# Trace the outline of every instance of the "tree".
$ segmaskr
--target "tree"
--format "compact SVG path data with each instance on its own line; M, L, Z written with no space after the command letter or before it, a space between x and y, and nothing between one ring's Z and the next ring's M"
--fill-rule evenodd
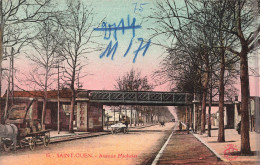
M256 16L259 16L259 10L254 10L253 6L257 6L254 1L239 0L237 1L233 1L232 4L233 8L229 7L228 10L232 11L232 13L235 19L234 28L228 29L230 33L234 34L239 42L240 51L236 51L233 47L233 49L229 47L227 49L233 53L240 57L240 71L241 93L241 154L251 154L250 144L249 131L249 112L248 108L249 98L249 84L248 61L248 56L249 52L253 51L257 47L259 47L260 43L259 35L260 31L260 24L255 25L254 22L256 20L252 19ZM248 9L248 5L249 6L253 7ZM259 5L259 0L258 3Z
M40 21L46 18L39 17L39 13L42 13L43 9L50 4L50 0L1 0L0 3L0 59L0 93L1 95L2 84L1 86L2 78L2 72L3 52L5 48L10 47L14 47L16 46L15 50L19 51L21 47L24 43L26 39L30 38L30 33L33 31L29 31L30 27L29 23ZM0 114L2 114L1 108L0 110Z
M118 78L116 81L117 84L115 86L116 89L122 91L148 91L153 89L153 85L151 84L149 84L148 79L145 75L145 77L141 77L141 72L138 72L132 68L132 69L123 76Z
M60 47L59 43L54 39L59 37L60 30L59 27L55 26L53 21L49 20L44 20L44 21L38 24L38 28L37 29L39 32L33 39L31 42L31 46L33 47L34 53L30 54L27 55L27 58L32 61L35 66L32 72L29 73L28 81L33 84L38 88L39 88L44 91L43 100L42 118L41 123L42 127L44 125L46 108L48 99L47 93L48 89L52 86L55 81L51 78L56 74L53 70L56 66L59 57L57 55L60 48Z
M118 78L116 81L115 89L122 91L148 91L153 89L153 85L148 82L148 78L146 76L144 77L141 76L141 72L138 72L132 68L129 72L125 73L124 76ZM139 118L139 112L140 108L141 110L143 109L138 107L136 110L137 110L137 115ZM131 117L130 124L132 124L132 106L131 109Z
M69 131L73 132L74 108L76 96L76 90L75 86L76 80L85 76L87 76L81 72L86 64L86 59L85 55L92 52L98 50L92 45L96 44L93 39L94 38L93 34L94 20L93 7L84 5L81 1L67 0L66 2L67 8L65 12L56 16L56 20L58 24L62 29L62 40L61 38L62 43L60 43L62 46L62 55L65 60L66 64L63 68L63 74L64 82L66 82L70 89L72 93L70 114ZM81 74L80 76L79 71Z
M222 32L222 34L228 34L234 38L234 42L229 42L229 45L221 44L216 46L222 50L229 51L239 57L240 61L240 70L241 92L241 154L250 154L249 127L248 105L249 91L248 64L247 58L249 53L254 50L259 46L260 41L259 39L260 25L253 22L258 22L260 21L255 21L254 17L259 15L259 11L249 7L254 6L258 6L256 1L248 0L250 1L242 0L235 1L227 0L220 0L215 2L203 1L199 1L185 0L182 7L178 6L175 2L171 2L167 1L162 4L157 5L162 8L157 14L157 18L168 19L163 26L167 28L168 26L167 32L163 31L158 34L168 34L172 35L176 37L176 33L191 22L196 22L202 26L214 29L214 30ZM216 17L216 13L211 11L217 10L212 8L213 3L228 4L222 6L221 10L222 14L225 18L229 18L230 25L225 27L225 21ZM216 26L216 24L211 24L208 22L204 22L199 19L196 19L198 15L204 16L208 15L209 17L214 18L213 20L218 22L222 26ZM205 6L214 10L204 10ZM223 94L221 94L221 101L222 103ZM223 76L223 68L221 73ZM223 84L222 87L221 91L223 91ZM222 51L222 58L224 53ZM175 26L171 26L175 24ZM166 13L169 12L170 14Z

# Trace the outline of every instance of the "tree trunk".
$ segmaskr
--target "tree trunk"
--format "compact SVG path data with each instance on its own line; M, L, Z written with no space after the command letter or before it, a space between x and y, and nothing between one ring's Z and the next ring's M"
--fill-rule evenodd
M240 72L241 90L241 154L245 155L250 154L251 154L250 144L249 129L249 113L248 108L249 90L249 81L248 66L247 55L247 51L242 49L241 53L240 54Z
M205 87L205 85L202 87L204 88L203 91L202 103L201 118L201 134L205 133L206 116L206 104L207 90Z
M10 82L11 70L12 60L10 57L10 62L8 74L8 87L6 91L7 91L6 94L6 100L4 114L4 123L5 121L6 120L9 106L9 101L10 87ZM14 53L12 52L11 51L12 54L11 55Z
M46 111L47 101L45 97L44 96L43 102L42 115L41 123L41 127L44 128L45 122L45 117Z
M202 98L202 104L201 119L201 134L205 133L206 117L206 108L207 94L208 90L209 74L209 62L207 57L205 62L206 64L206 73L203 85L203 89L202 93L203 91Z
M187 107L185 108L186 114L186 122L187 130L187 134L189 134L189 111Z
M71 133L75 132L73 130L73 124L74 116L74 112L75 98L76 97L75 90L73 89L71 89L72 95L71 105L70 116L69 128L69 132Z
M115 107L113 108L114 110L114 125L115 123Z
M210 99L208 113L208 137L211 137L211 113L212 99L212 90L211 88Z
M132 107L131 105L130 118L130 126L132 126Z
M137 124L139 127L139 117L140 109L138 107L137 116Z
M225 142L225 138L224 125L224 77L225 67L225 63L224 50L222 50L221 55L221 64L219 82L219 123L218 138L218 142Z
M212 84L212 67L211 67L210 82L210 96L209 100L210 98L209 102L208 117L208 137L211 137L211 114L212 100L212 87L213 89Z

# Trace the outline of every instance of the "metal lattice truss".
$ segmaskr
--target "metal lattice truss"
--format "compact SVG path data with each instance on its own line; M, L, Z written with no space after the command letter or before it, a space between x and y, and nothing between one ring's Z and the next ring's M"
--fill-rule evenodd
M88 97L90 102L95 102L115 104L138 104L157 105L192 105L193 95L189 93L185 93L165 92L158 92L130 91L114 91L98 90L94 90L92 91L82 91L78 93L78 97Z

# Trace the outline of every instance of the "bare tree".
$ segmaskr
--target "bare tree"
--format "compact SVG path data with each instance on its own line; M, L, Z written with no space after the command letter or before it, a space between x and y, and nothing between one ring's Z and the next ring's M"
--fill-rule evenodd
M248 57L248 53L254 50L259 46L259 41L260 25L253 22L255 21L254 17L259 15L259 9L253 9L253 7L258 6L257 2L252 0L247 1L245 0L240 0L236 1L230 0L221 0L212 2L206 1L201 1L185 0L183 6L179 6L174 2L167 1L163 3L159 4L157 9L162 9L157 12L156 19L160 18L161 20L166 19L162 27L166 27L167 31L159 31L159 34L169 34L177 38L176 32L180 31L183 27L187 26L191 22L195 22L205 27L211 28L217 31L221 31L222 33L220 37L229 34L233 39L233 36L235 40L227 45L223 44L217 44L219 48L223 47L221 56L223 56L223 50L227 50L239 57L240 61L240 69L241 91L241 154L250 154L249 129L248 103L249 93L248 63L247 59ZM218 19L222 17L216 17L216 9L209 7L214 10L204 10L205 6L210 6L214 4L214 3L227 4L229 5L224 5L220 8L223 16L228 17L228 22L231 24L227 26L226 25L225 19ZM216 24L211 24L209 20L209 22L204 22L197 18L199 16L203 17L207 16L212 18L222 26L216 26ZM223 99L223 94L221 94L221 103ZM221 74L224 75L224 71L222 68ZM220 42L224 41L220 38ZM222 60L222 64L226 61ZM223 91L223 84L222 87L221 91Z
M66 82L70 89L72 93L71 106L69 127L69 131L73 132L74 109L76 94L76 89L75 84L79 78L86 76L82 71L86 64L86 59L85 55L94 51L97 51L98 44L94 42L93 38L95 37L93 34L94 21L93 16L94 18L93 7L84 5L81 1L67 0L66 2L67 8L65 12L56 16L57 23L61 26L62 30L63 37L62 50L62 54L66 64L63 68L63 74L64 82ZM93 46L96 45L96 47Z
M151 84L149 84L148 79L146 76L144 77L141 76L141 72L139 72L135 70L133 68L123 76L118 78L116 81L117 85L116 83L115 87L117 90L126 91L148 91L153 89L153 85Z
M125 73L125 75L121 77L119 77L116 81L115 89L122 91L148 91L153 89L153 85L149 83L148 79L146 76L144 77L141 76L141 72L139 72L135 70L132 68L129 72ZM142 110L142 108L138 107L136 108L137 114L138 118L139 116L139 110ZM131 115L130 124L132 124L132 106L131 109Z
M240 71L241 93L241 154L251 154L250 144L249 131L249 111L248 107L249 99L249 84L248 61L248 54L260 45L260 40L259 36L260 32L260 24L254 25L254 18L256 15L259 16L259 9L255 10L253 6L258 6L255 1L249 0L250 1L242 0L232 1L232 7L227 8L230 12L231 10L233 15L235 19L233 28L226 29L236 36L239 43L240 50L238 51L233 48L227 47L228 50L240 57Z
M39 32L33 39L31 43L31 47L32 46L34 51L30 54L27 53L27 58L31 61L32 61L35 67L34 67L33 71L29 73L28 80L28 81L44 91L43 100L42 118L41 123L43 127L45 120L45 115L48 98L47 92L48 90L53 84L55 80L51 78L56 74L53 70L56 66L58 59L57 55L60 47L59 43L57 42L55 38L59 38L60 29L56 26L54 22L50 20L46 20L38 24L37 32L38 30Z
M37 14L42 13L42 9L46 7L49 4L50 0L1 0L0 3L0 58L0 95L1 93L2 72L3 52L4 48L9 47L13 47L19 45L18 47L20 47L26 38L28 38L30 33L27 33L30 26L25 23L30 22L34 22L44 19ZM16 48L15 50L19 51L19 48ZM0 114L2 114L1 110L0 109Z

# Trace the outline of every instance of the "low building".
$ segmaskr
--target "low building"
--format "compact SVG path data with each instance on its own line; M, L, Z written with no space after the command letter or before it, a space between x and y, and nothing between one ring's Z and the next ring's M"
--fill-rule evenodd
M58 126L58 120L59 122L60 130L68 130L69 126L70 115L71 103L71 91L67 89L60 90L60 95L59 99L60 103L60 109L58 110L58 90L48 91L47 94L47 99L48 97L45 115L45 128L48 129L57 130ZM77 98L75 103L73 129L79 131L103 131L103 119L102 115L103 113L102 109L103 105L99 104L92 103L88 103L88 100L84 99ZM28 114L32 114L31 119L36 120L41 120L42 116L43 102L44 91L14 91L13 97L9 99L9 108L13 105L26 104L31 106ZM2 110L6 106L2 103ZM3 99L5 100L6 96L4 94ZM34 101L30 104L30 100ZM59 120L58 117L58 112L59 114Z

